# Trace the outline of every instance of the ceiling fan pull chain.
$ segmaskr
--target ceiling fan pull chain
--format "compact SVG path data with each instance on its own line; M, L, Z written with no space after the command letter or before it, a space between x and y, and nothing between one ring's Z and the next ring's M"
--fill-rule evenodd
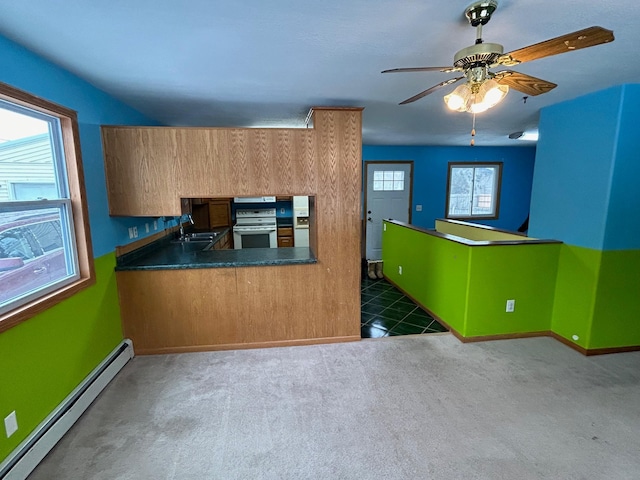
M470 145L473 146L475 145L475 140L474 138L476 134L475 127L476 114L474 113L472 113L472 124L471 137Z

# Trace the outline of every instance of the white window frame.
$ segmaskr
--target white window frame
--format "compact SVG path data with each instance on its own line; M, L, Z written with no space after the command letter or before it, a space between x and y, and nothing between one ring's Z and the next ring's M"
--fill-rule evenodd
M373 187L373 191L405 191L405 185L404 170L374 170Z
M445 218L450 219L463 220L467 219L471 220L480 219L495 219L499 218L500 197L503 162L449 162L448 166L447 185L446 195ZM475 177L475 170L481 168L494 168L496 171L495 175L494 190L491 195L495 200L493 203L493 211L489 214L484 213L478 214L473 214L473 206L472 204L468 214L454 214L450 213L450 205L452 200L451 193L452 171L456 168L470 168L474 170L474 179ZM470 202L472 202L475 195L474 190L475 185L472 185ZM477 194L479 196L484 194Z
M42 115L57 118L60 126L59 133L52 135L53 148L57 150L54 159L58 158L60 162L56 167L56 174L64 176L58 181L60 198L47 200L1 202L2 207L27 212L36 208L50 207L59 209L66 222L68 247L75 270L74 274L57 283L23 299L0 313L0 333L30 318L95 283L95 275L81 156L77 116L75 111L32 95L0 82L0 99L16 106L23 107L35 112L34 116Z

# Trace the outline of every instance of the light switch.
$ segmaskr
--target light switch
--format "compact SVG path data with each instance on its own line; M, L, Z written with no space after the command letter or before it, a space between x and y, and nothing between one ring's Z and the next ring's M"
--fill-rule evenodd
M422 210L422 206L423 205L420 204L416 205L416 210L417 212L421 212Z

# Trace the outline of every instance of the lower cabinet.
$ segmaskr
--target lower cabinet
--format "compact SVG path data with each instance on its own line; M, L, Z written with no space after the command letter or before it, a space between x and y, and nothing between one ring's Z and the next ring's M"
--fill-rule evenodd
M117 271L116 276L124 335L133 341L137 354L154 354L309 344L360 340L360 305L359 272L355 272L347 283L337 283L342 289L335 288L332 284L309 295L300 285L309 285L326 275L324 265L312 264L282 266L257 266L125 271Z
M294 247L293 227L278 227L277 235L278 245L279 248L284 247Z
M230 249L232 248L231 241L232 236L229 230L214 244L213 249L216 250L226 249Z

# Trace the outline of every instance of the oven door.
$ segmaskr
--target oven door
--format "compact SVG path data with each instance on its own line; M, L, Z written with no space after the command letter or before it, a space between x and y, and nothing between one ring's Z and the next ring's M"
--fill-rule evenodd
M234 243L234 249L253 248L277 248L277 229L270 227L258 228L252 227L244 228L240 226L233 227Z

